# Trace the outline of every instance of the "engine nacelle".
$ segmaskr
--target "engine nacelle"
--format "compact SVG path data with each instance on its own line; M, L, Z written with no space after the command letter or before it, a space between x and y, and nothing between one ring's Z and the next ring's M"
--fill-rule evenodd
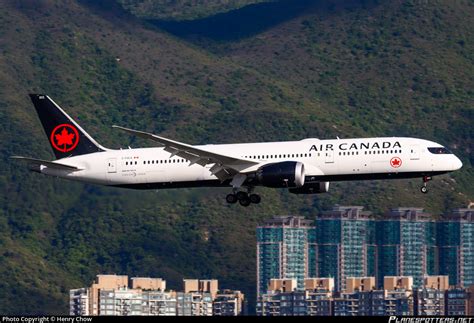
M290 187L289 192L296 194L312 194L325 193L329 191L329 182L318 182L320 183L315 183L307 184L301 187L297 188L291 188Z
M300 162L291 161L282 162L269 164L263 166L258 169L256 173L256 177L259 183L264 186L268 187L277 188L298 188L303 186L305 181L305 175L304 164Z

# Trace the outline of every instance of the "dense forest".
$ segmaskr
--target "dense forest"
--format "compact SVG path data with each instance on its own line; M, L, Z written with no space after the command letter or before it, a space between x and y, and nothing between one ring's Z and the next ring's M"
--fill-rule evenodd
M405 206L423 207L435 216L474 201L473 141L474 127L474 3L470 1L299 1L182 1L167 7L167 1L125 0L5 0L0 2L0 145L2 166L0 170L0 314L68 313L68 289L89 285L99 272L166 278L169 288L179 289L182 278L217 278L223 287L242 290L253 305L256 285L255 260L255 226L274 215L298 214L312 219L321 210L339 205L363 205L377 217L390 207ZM192 144L242 142L366 136L414 136L443 143L464 161L462 170L430 181L430 194L419 194L421 179L407 180L332 183L329 194L299 197L284 190L259 189L264 203L247 208L225 204L226 189L194 189L155 191L133 191L70 182L29 172L26 166L10 159L11 154L50 159L54 157L27 94L33 92L45 92L72 115L100 144L113 149L154 145L110 128L113 124L148 131Z

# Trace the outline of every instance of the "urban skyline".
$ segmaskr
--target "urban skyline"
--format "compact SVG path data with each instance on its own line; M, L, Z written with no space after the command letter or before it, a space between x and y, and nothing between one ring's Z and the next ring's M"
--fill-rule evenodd
M334 277L336 290L344 289L345 277L376 277L377 287L383 286L383 276L413 276L415 288L421 286L425 275L448 275L451 285L462 287L474 284L474 213L472 209L456 209L436 219L421 208L411 207L401 207L389 209L382 217L375 217L360 206L335 206L330 210L319 213L313 221L299 216L282 216L267 220L264 224L257 227L257 296L264 292L270 278L297 278L298 288L302 288L304 278L319 277Z
M91 286L69 290L69 314L75 316L79 315L104 316L126 316L130 315L139 316L234 316L246 314L245 294L237 290L219 289L218 279L183 279L182 291L166 290L166 281L161 278L139 277L130 278L126 275L115 275L99 274Z
M450 295L466 305L474 282L474 213L472 209L455 209L436 219L421 208L411 207L392 208L380 217L376 217L361 206L335 206L330 210L322 211L312 220L299 216L278 216L267 220L256 228L257 242L257 261L256 265L257 289L257 314L262 311L265 301L275 304L281 301L281 296L299 300L300 308L283 309L282 315L322 315L347 315L346 307L357 308L357 315L382 315L394 313L411 313L443 315L455 303L442 302L444 309L440 310L441 299ZM76 305L87 300L87 312L91 315L122 315L119 313L132 313L136 315L225 315L247 313L243 308L244 295L239 291L225 290L219 292L217 280L183 280L184 292L166 291L166 281L160 278L131 278L129 284L127 276L107 275L97 275L97 282L90 287L71 290L70 299ZM425 308L424 301L436 296L437 311ZM377 300L386 305L379 305L379 311L365 308ZM118 305L112 308L112 303L119 299L130 306L126 309ZM317 305L301 304L312 299L318 299ZM387 279L397 279L398 283L388 283L391 287L387 289ZM186 309L188 305L199 309L193 312ZM405 288L393 287L403 281ZM370 291L370 294L359 293L355 295L355 291ZM395 306L399 311L392 310L390 306ZM365 304L361 298L368 298Z
M296 279L272 279L269 284L267 292L261 295L257 301L256 312L257 316L444 316L457 316L474 315L474 285L464 288L449 286L449 279L445 274L440 276L424 276L422 287L414 288L412 276L384 276L382 288L376 288L376 277L346 277L345 289L341 291L335 291L334 278L308 278L304 280L304 289L298 291Z

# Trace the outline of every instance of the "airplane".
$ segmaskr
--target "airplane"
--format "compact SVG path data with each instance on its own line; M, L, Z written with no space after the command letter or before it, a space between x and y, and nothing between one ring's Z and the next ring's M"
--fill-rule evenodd
M420 189L423 194L428 192L427 183L434 176L458 170L463 166L461 160L445 147L435 142L421 139L404 137L387 137L321 140L314 137L296 141L224 144L192 145L169 139L150 133L113 125L112 127L142 138L154 141L158 147L149 148L109 149L102 146L46 94L29 94L57 160L50 161L20 156L10 157L28 162L30 170L47 175L78 181L123 188L140 189L188 188L195 187L228 187L232 190L226 197L227 203L247 206L260 203L261 197L253 191L258 187L284 188L295 194L312 194L328 192L330 182L384 179L422 178L423 184Z

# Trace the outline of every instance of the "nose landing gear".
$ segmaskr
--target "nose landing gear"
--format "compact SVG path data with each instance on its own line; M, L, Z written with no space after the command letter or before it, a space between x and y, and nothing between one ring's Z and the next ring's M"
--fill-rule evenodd
M424 194L428 193L427 182L431 180L433 178L430 176L423 176L423 186L421 186L420 191Z

